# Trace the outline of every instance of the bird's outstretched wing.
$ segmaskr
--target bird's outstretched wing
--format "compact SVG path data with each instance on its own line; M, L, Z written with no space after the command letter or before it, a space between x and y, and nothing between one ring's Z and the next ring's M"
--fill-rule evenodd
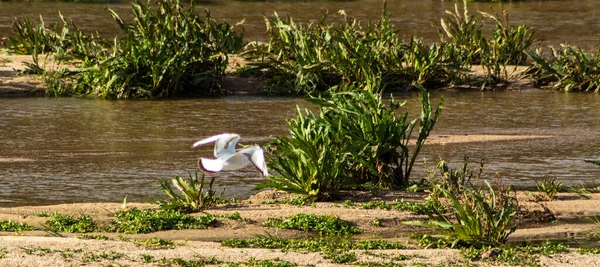
M200 158L198 164L200 168L204 171L209 172L218 172L222 170L223 168L223 162L219 159L214 159Z
M255 167L261 172L263 176L268 176L268 171L266 163L264 156L264 152L260 146L256 145L251 147L238 151L238 153L246 155L250 160Z
M225 156L229 156L235 154L235 147L240 139L240 137L238 134L228 133L224 133L218 135L212 136L198 141L193 144L192 147L193 148L210 143L215 142L214 153L215 157L220 158Z

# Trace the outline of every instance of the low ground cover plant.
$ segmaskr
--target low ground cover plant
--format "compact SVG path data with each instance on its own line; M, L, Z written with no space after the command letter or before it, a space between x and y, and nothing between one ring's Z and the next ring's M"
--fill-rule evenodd
M315 232L322 236L347 236L361 233L362 231L356 228L352 223L345 221L334 215L320 215L300 213L286 219L274 218L270 218L262 225L269 227L287 229L296 229L308 232Z
M50 219L45 222L44 225L47 226L50 231L59 232L80 233L84 233L96 231L98 229L98 225L91 216L83 214L78 217L59 213L53 213Z
M32 231L36 229L32 226L28 224L24 223L13 222L12 220L8 220L6 221L0 221L0 231L9 232L10 232Z
M114 215L115 217L110 223L108 230L120 233L132 234L143 233L149 233L162 230L181 229L203 229L215 224L216 220L212 215L208 214L200 217L196 217L174 210L156 210L148 209L142 210L135 208L125 209L119 211Z

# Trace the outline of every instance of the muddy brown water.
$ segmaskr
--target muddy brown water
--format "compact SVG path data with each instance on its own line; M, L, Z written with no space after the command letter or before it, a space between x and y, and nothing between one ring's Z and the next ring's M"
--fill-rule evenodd
M532 27L536 32L537 39L545 41L542 46L567 43L595 51L600 39L600 7L595 0L565 0L539 1L530 0L505 3L469 3L468 7L471 14L481 11L493 14L502 14L503 9L508 12L511 24L515 25L524 23ZM233 24L244 20L245 35L247 40L266 40L264 16L271 16L275 10L282 16L287 13L298 21L317 21L327 12L333 14L340 10L345 10L348 15L362 21L377 20L382 16L383 0L293 1L240 1L216 0L214 1L199 1L197 5L199 13L205 8L211 11L214 18L227 21ZM26 2L0 2L0 35L10 35L10 25L15 17L31 17L35 23L41 14L47 23L54 23L59 20L58 11L62 13L67 20L71 20L83 30L87 32L98 32L102 35L111 38L117 34L118 27L105 8L110 8L117 12L123 19L129 20L131 7L128 1L112 3L40 2L36 1ZM461 1L422 0L388 0L388 8L391 19L401 35L407 37L414 35L423 38L427 41L439 41L437 30L432 25L438 25L446 10L453 10L456 2L462 7ZM495 25L487 19L486 28L490 29Z
M250 97L227 97L214 99L192 99L153 101L112 101L69 98L20 98L0 99L0 205L35 205L61 203L103 201L120 202L126 197L129 202L149 201L162 196L158 180L194 172L197 156L212 156L212 146L193 150L189 147L196 139L223 132L241 133L243 144L264 144L275 136L288 134L284 119L294 116L295 106L308 107L303 99ZM521 92L444 92L446 103L441 119L432 134L439 135L493 134L516 135L547 135L551 138L505 141L426 145L418 161L413 178L425 177L424 159L434 165L441 156L457 168L465 155L471 158L471 168L476 169L478 160L485 158L484 178L492 178L499 171L505 183L521 187L535 185L534 181L554 177L566 184L593 183L600 178L600 168L582 160L592 158L600 158L600 144L598 137L600 130L600 95L529 90ZM215 174L218 187L227 186L226 196L245 197L252 193L252 187L263 180L254 168L250 167L243 170ZM419 110L419 94L396 95L397 100L406 100L409 113L416 117ZM435 92L433 98L438 100L441 93Z

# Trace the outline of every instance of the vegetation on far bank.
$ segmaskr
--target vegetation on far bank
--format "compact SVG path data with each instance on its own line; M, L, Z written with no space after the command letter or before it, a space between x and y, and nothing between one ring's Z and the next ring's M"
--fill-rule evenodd
M38 24L28 18L17 18L12 25L13 36L3 41L10 52L34 55L34 63L27 72L41 74L47 84L47 95L81 95L106 98L163 98L168 97L222 95L227 93L221 86L221 79L225 74L230 53L240 53L248 62L230 74L244 77L253 76L266 81L264 93L278 95L306 95L318 93L343 91L355 84L365 85L372 78L380 79L386 91L432 89L456 86L489 89L508 84L510 76L507 65L530 65L527 73L535 86L556 88L568 91L599 91L600 86L595 79L600 69L598 56L574 47L564 45L548 54L535 45L534 31L526 25L512 25L506 12L496 15L480 12L471 15L465 6L448 12L437 27L440 34L440 42L426 44L417 37L403 39L390 22L390 17L384 4L381 19L368 23L359 21L342 11L334 15L325 15L318 23L297 22L289 16L281 17L277 14L265 18L269 42L262 44L253 42L243 45L243 26L216 21L207 10L204 16L197 15L193 5L182 6L178 0L150 0L146 2L132 3L132 22L123 21L116 13L109 9L106 15L113 17L121 30L120 34L111 40L80 31L77 26L61 16L62 24L45 25L41 16ZM42 67L45 56L74 67ZM472 66L482 66L484 76L474 76L470 71ZM491 32L482 30L483 22L497 26Z

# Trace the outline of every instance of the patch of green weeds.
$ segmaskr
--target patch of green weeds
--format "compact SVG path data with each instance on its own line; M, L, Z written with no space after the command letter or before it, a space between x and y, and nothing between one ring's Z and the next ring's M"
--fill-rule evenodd
M352 200L345 200L343 203L343 207L346 208L352 208L356 205L355 204Z
M114 218L110 223L108 230L116 232L130 234L147 233L164 230L178 229L203 229L215 224L216 220L212 215L208 214L200 217L196 217L174 210L154 210L148 209L142 210L135 208L130 209L124 209L116 213Z
M569 253L569 246L559 242L551 241L548 240L536 245L526 243L521 245L509 245L496 248L483 246L482 248L470 247L461 248L461 253L466 259L473 260L481 260L490 262L506 264L512 266L540 266L539 261L539 255L550 256L561 253Z
M91 252L85 252L80 260L85 263L98 262L105 260L109 260L109 261L121 259L128 256L123 253L110 250L112 251L102 251L97 253Z
M306 239L286 239L274 237L254 237L256 238L244 239L226 239L221 242L222 245L237 248L257 248L280 249L283 251L304 251L315 252L336 249L350 250L353 249L363 250L384 249L405 249L404 245L398 242L389 242L381 240L359 240L355 241L347 240L341 240L324 238Z
M156 261L154 256L147 254L141 254L140 256L140 260L145 263L152 263Z
M0 259L1 259L5 258L8 253L7 249L5 248L0 248Z
M362 233L360 229L354 227L352 223L341 219L337 216L333 215L319 215L299 213L289 218L284 220L276 218L268 218L266 222L262 225L269 227L287 229L295 229L307 232L315 232L323 236L344 236Z
M42 211L38 212L35 215L35 216L40 217L52 217L52 216L54 213Z
M152 237L154 238L150 238L141 240L131 240L132 243L145 247L147 249L171 249L175 247L175 243L173 242L174 241L161 239L162 238Z
M381 221L378 219L374 219L374 220L370 222L370 226L371 225L375 227L382 227Z
M247 260L248 261L243 262L244 266L253 267L286 267L299 266L297 265L299 264L286 261L283 261L279 259L267 260L257 260L253 257ZM238 266L240 265L236 265L234 266Z
M83 214L78 217L76 217L59 213L53 213L50 220L47 220L44 224L50 231L57 232L82 233L92 232L98 229L97 223L93 220L91 216Z
M157 261L158 266L171 266L192 267L210 265L216 265L223 264L223 261L217 259L213 257L209 258L206 258L198 255L194 255L195 259L172 258L171 259L163 258ZM148 260L152 258L147 257Z
M242 217L238 211L235 211L235 212L228 214L219 215L218 217L224 218L232 220L240 221L244 223L251 223L252 221L251 219Z
M600 254L600 248L584 248L582 247L577 249L577 253L584 255L587 254Z
M355 262L354 264L359 266L376 267L405 267L406 265L402 263L392 262L384 262L364 261L358 261L360 262ZM411 265L414 266L418 266L415 264Z
M389 210L390 209L390 205L388 205L385 201L381 200L376 201L366 202L365 202L361 204L361 208L366 209L372 209L377 208L385 210Z
M391 208L395 210L405 211L409 211L418 214L425 214L425 215L434 213L433 212L433 207L431 203L430 202L422 203L418 203L407 201L406 201L402 199L402 200L392 202L391 204Z
M76 235L75 238L84 239L101 240L112 240L108 236L99 234L83 234L79 235Z
M0 231L9 232L32 231L36 229L34 227L30 225L25 223L20 223L14 222L11 220L7 220L9 221L0 221Z
M329 259L331 259L332 264L333 263L341 263L341 264L354 262L357 260L357 256L355 252L343 252L335 250L327 253L325 253L324 258Z

